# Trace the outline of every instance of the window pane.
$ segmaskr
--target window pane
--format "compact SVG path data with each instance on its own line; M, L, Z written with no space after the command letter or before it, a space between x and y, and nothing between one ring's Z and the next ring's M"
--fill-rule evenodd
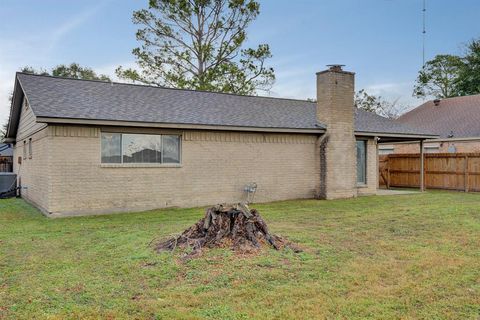
M360 140L356 142L357 150L357 182L360 183L366 183L366 141L362 140Z
M428 146L424 148L424 152L427 153L438 153L439 151L439 147L432 147ZM452 152L451 153L456 151L455 146L451 145L448 149L448 152Z
M164 135L163 138L163 162L166 163L180 163L180 137L176 135Z
M101 149L101 163L121 163L121 134L115 133L106 133L102 132Z
M379 150L378 154L381 155L387 155L392 154L394 153L394 149L379 149Z
M161 136L159 135L128 134L123 134L122 138L123 156L123 163L161 163Z

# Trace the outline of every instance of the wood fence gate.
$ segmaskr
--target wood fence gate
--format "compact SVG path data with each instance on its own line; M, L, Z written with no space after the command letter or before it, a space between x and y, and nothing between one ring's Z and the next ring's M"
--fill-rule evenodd
M424 154L424 182L425 188L436 189L461 190L466 192L473 191L480 191L480 153L450 153L446 154ZM420 187L420 154L391 154L379 156L379 181L381 186L392 187Z

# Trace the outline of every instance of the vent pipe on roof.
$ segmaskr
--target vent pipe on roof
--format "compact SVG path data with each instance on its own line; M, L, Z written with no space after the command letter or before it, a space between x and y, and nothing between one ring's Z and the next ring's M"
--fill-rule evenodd
M436 106L440 105L441 100L440 99L436 99L434 100L433 101L434 105Z

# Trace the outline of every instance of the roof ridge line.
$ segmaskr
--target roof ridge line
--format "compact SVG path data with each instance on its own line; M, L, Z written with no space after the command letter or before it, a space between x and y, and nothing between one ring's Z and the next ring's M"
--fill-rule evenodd
M278 97L274 97L255 95L246 95L231 93L210 91L204 90L187 89L181 88L174 88L162 86L148 85L142 84L128 83L115 81L111 81L90 79L82 79L65 77L49 75L35 74L26 72L22 72L18 71L20 72L16 72L16 75L21 74L31 76L50 78L69 80L85 81L111 84L121 85L142 87L158 89L170 90L183 91L204 93L208 93L226 95L243 97L267 99L284 100L301 102L316 103L305 99L299 99Z

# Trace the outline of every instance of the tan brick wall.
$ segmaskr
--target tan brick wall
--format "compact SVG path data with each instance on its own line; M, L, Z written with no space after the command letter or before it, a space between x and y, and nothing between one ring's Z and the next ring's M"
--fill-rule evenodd
M50 173L49 160L49 143L47 133L47 127L34 134L29 136L22 135L25 140L18 140L14 147L13 170L17 175L17 181L21 182L22 188L21 193L23 198L32 203L46 212L49 205L48 201L49 189L49 177ZM32 157L30 158L28 150L28 141L32 137ZM23 158L24 141L26 142L27 157ZM22 163L18 165L18 157L22 157Z
M79 213L136 210L174 206L186 207L207 205L219 202L232 202L242 200L244 186L251 182L257 182L258 186L255 202L314 197L319 178L318 158L316 145L317 137L313 135L281 134L267 134L193 131L173 132L182 134L182 167L106 167L101 165L100 160L101 143L100 136L101 129L90 127L57 127L48 127L51 138L50 157L51 175L48 211L55 213ZM131 132L158 133L171 133L173 131L151 130L127 130ZM108 131L126 131L121 128L113 129L109 127Z
M480 138L479 140L465 141L449 141L429 143L424 144L426 147L431 146L438 146L438 151L434 152L443 153L449 153L449 146L454 146L457 153L476 153L480 152ZM398 154L405 153L419 153L419 143L413 144L394 144L394 153Z
M48 206L48 191L49 173L48 158L49 154L48 149L49 144L47 134L46 124L36 122L36 118L28 104L26 98L22 102L18 127L13 153L13 170L17 175L17 184L21 183L22 187L21 193L23 198L45 211ZM30 143L30 138L32 146L32 157L30 157L28 144ZM22 157L22 164L18 163L18 157ZM24 145L27 153L24 159Z
M446 151L440 151L443 152L448 152L448 149L450 145L454 145L456 148L456 152L461 153L479 153L480 151L480 139L478 140L473 141L457 142L445 142L441 145L440 149Z
M327 199L344 198L357 196L356 181L356 148L354 132L354 74L346 72L339 72L325 71L317 74L317 117L320 122L327 125L327 131L325 139L323 139L321 147L321 169L322 175L318 197Z
M397 144L393 145L394 151L394 153L398 154L401 153L418 153L420 152L418 143L413 143L415 144Z

